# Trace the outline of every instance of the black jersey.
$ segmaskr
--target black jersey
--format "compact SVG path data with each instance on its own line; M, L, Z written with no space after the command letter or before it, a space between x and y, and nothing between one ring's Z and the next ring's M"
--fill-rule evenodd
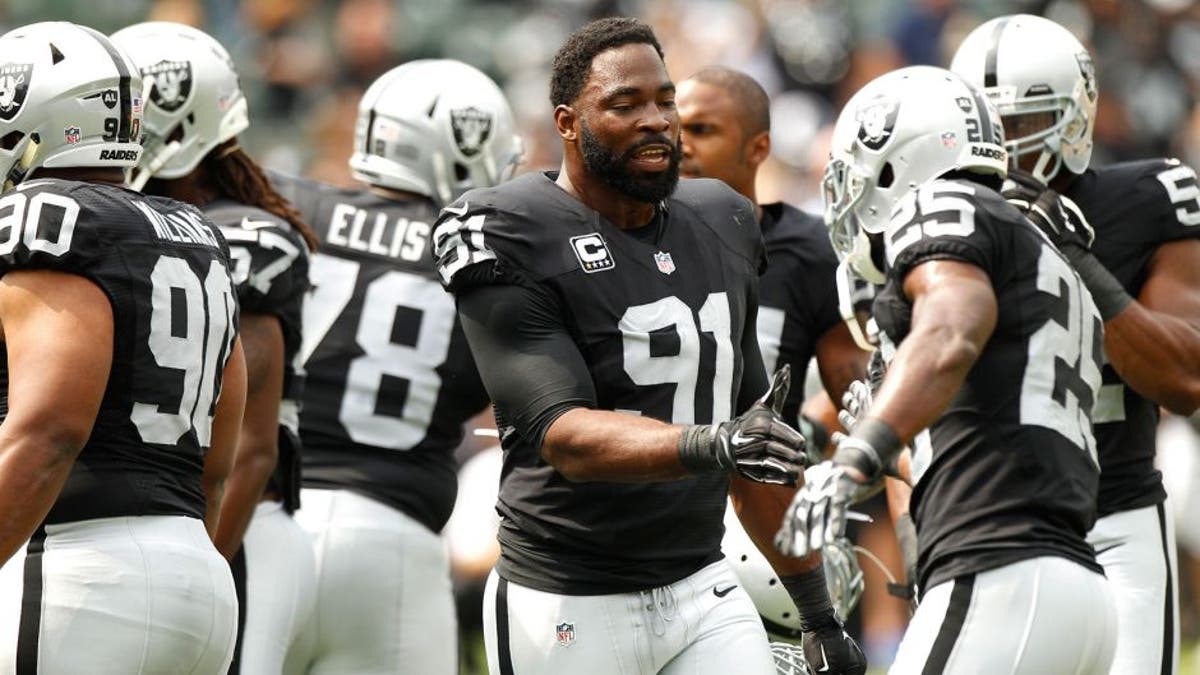
M436 207L428 200L394 201L363 190L343 190L307 181L277 181L321 239L311 263L312 290L305 304L303 357L306 379L300 425L303 448L303 483L308 487L351 490L397 508L437 533L449 518L456 497L457 467L452 452L462 441L465 422L485 408L489 402L457 319L453 298L441 288L429 249Z
M783 203L762 204L763 214L761 224L769 265L760 280L760 303L757 320L758 337L767 371L772 372L780 366L790 363L794 377L802 378L815 351L817 341L830 329L841 323L835 278L838 260L830 242L828 231L821 219ZM791 389L783 411L785 419L795 423L804 397L802 382L797 381Z
M143 515L181 515L202 519L206 509L201 477L225 364L236 333L237 310L227 248L217 229L194 207L168 199L149 197L112 185L47 179L28 181L0 198L0 217L6 224L0 232L0 276L12 270L45 269L84 276L107 294L112 307L114 333L111 372L95 424L45 522L57 523L96 518Z
M918 586L924 590L962 574L983 571L1036 556L1051 555L1070 559L1098 571L1093 551L1084 539L1095 519L1099 472L1090 416L1100 381L1102 324L1090 295L1069 264L1044 236L996 193L980 184L959 180L938 180L925 184L899 202L885 235L888 264L887 284L874 305L877 323L895 345L908 334L911 307L902 290L903 279L914 266L929 260L956 260L977 266L987 274L997 298L998 314L995 330L944 414L914 442L912 511L919 536Z
M552 174L530 173L495 188L469 192L442 212L434 236L443 281L456 293L480 284L522 284L539 289L554 304L554 318L570 335L590 374L595 407L677 423L706 423L727 420L743 405L743 335L753 341L753 316L763 252L752 204L716 180L687 180L658 208L655 222L636 234L623 231L555 185ZM665 585L719 559L728 479L722 472L662 483L570 482L540 457L540 436L514 425L516 415L497 403L496 413L505 451L498 506L501 515L499 575L518 583L551 592L580 595L623 592ZM765 378L754 342L756 377ZM504 369L505 365L481 362L481 366Z
M301 319L302 305L308 286L309 259L307 246L301 234L287 222L264 210L225 199L219 199L204 206L203 211L221 230L229 246L236 292L242 313L272 315L279 321L284 343L284 372L283 397L280 407L280 431L279 458L267 488L281 497L285 508L289 513L298 507L300 459L298 439L299 427L298 410L304 378L297 372L296 358L301 345Z
M1092 252L1133 297L1137 297L1146 278L1148 264L1160 245L1179 239L1200 237L1200 190L1193 169L1174 160L1157 160L1123 163L1087 171L1072 182L1065 194L1077 203L1097 233ZM1112 366L1106 363L1103 369L1103 381L1094 415L1101 468L1099 511L1101 516L1161 503L1166 495L1159 472L1154 466L1158 406L1126 385Z

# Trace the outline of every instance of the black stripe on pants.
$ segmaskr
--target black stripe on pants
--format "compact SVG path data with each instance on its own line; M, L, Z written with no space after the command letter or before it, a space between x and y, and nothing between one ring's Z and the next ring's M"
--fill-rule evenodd
M1171 675L1173 671L1175 646L1174 641L1174 630L1173 571L1171 565L1171 550L1172 542L1169 541L1166 524L1165 504L1161 502L1156 506L1165 566L1166 581L1164 599L1164 613L1163 624L1164 628L1162 660L1160 670L1161 675Z
M510 638L507 595L508 583L505 579L499 577L496 592L496 617L497 647L500 675L514 675L514 670L509 642Z
M229 563L233 577L238 608L238 615L235 648L228 673L235 675L240 672L240 659L243 647L247 607L246 603L247 591L247 574L244 545L238 549L234 557Z
M975 578L975 574L969 574L955 578L946 613L922 671L922 675L941 675L944 671L964 624L970 606Z
M16 661L16 675L37 675L38 669L40 626L42 612L43 580L43 556L46 533L44 527L40 527L33 535L27 547L23 571L23 588L17 640Z

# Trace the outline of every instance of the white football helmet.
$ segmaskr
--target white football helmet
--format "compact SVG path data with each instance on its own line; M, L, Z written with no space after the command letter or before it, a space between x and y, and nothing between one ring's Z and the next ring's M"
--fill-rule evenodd
M1009 139L1006 144L1013 162L1025 154L1040 152L1032 173L1047 184L1064 165L1073 173L1082 173L1088 166L1092 154L1098 92L1092 57L1078 39L1065 28L1049 19L1023 14L997 18L980 25L967 36L957 50L951 65L952 70L986 92L1004 119L1038 113L1053 113L1054 121L1049 127Z
M149 90L144 123L146 152L129 185L140 190L150 178L177 179L189 174L213 148L234 137L248 127L247 103L239 85L238 77L228 52L215 39L195 28L171 22L147 22L127 27L113 34L112 39L129 53L145 78Z
M408 62L382 75L368 88L360 103L355 136L355 151L348 163L355 178L368 184L425 195L441 205L449 204L468 189L493 186L510 177L523 152L510 107L499 87L484 73L460 61L432 59Z
M142 112L142 79L128 56L103 35L90 28L66 22L42 22L20 27L0 36L0 170L6 190L19 183L38 168L96 167L131 167L137 164L142 151L139 141Z
M1003 177L1007 174L1007 155L1003 143L1003 132L997 112L982 92L947 70L926 66L913 66L886 73L867 84L847 102L836 122L824 180L825 218L835 250L859 276L876 285L884 282L881 245L873 255L869 235L881 234L887 226L893 206L908 192L924 182L958 169Z
M728 503L724 520L725 528L722 550L741 584L750 596L760 614L767 632L773 637L795 640L801 637L800 620L796 606L774 570L742 527L732 505ZM858 604L864 589L864 577L853 546L847 539L842 538L822 548L827 587L835 613L843 622Z

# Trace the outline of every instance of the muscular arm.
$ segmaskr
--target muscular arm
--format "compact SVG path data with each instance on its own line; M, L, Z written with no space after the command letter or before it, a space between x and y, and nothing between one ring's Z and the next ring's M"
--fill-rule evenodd
M1189 415L1200 406L1200 240L1189 239L1163 244L1151 259L1147 279L1137 299L1105 324L1105 350L1109 360L1123 380L1144 396L1177 414Z
M206 495L205 525L210 537L216 539L226 480L233 465L246 397L246 365L241 339L237 338L224 368L221 390L212 424L211 443L205 457L202 485Z
M904 279L904 291L913 303L911 330L897 350L868 416L883 421L893 429L902 442L907 443L920 431L930 426L941 414L955 395L993 332L997 318L997 303L990 281L982 269L966 263L944 260L935 260L916 265Z
M111 367L113 340L113 316L108 298L95 284L80 276L42 270L9 272L0 281L0 317L9 358L8 413L0 427L0 563L6 562L31 535L53 506L79 453L89 437L104 395Z
M536 290L514 285L480 287L461 293L457 300L463 327L488 392L519 433L526 434L541 448L542 457L569 480L645 482L681 478L687 475L679 459L680 426L628 414L593 409L595 398L594 387L582 355L559 319L560 311L553 299Z
M240 323L240 334L246 362L246 402L232 470L226 483L217 532L213 542L226 558L232 558L240 546L242 538L278 459L279 409L282 396L284 369L284 340L279 320L270 314L243 314Z

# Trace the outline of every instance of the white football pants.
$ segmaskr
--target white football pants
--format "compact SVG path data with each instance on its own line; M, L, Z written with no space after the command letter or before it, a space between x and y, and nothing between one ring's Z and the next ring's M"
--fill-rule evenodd
M1107 675L1117 634L1117 617L1108 583L1104 577L1064 558L1046 556L1026 560L981 573L965 575L927 590L905 633L889 675Z
M489 671L493 675L723 675L774 675L775 666L760 616L726 560L720 560L669 586L639 592L594 596L568 596L539 591L501 579L494 570L489 577L484 596L484 631Z
M213 546L201 520L180 516L140 516L97 519L47 526L44 541L37 538L0 568L0 673L87 673L91 675L177 674L224 675L233 654L238 607L229 565Z
M457 628L448 560L442 538L402 512L347 490L302 489L301 508L293 517L311 535L318 577L316 610L297 647L297 658L288 657L307 673L358 675L384 674L457 675Z
M230 672L236 675L275 675L284 672L285 661L302 628L308 625L316 601L316 573L310 537L276 501L264 501L258 505L244 537L242 549L232 564L241 602L240 640Z
M1087 539L1096 549L1098 561L1103 565L1113 593L1118 616L1118 632L1115 656L1110 673L1117 675L1144 672L1175 674L1179 668L1179 644L1178 578L1173 517L1169 504L1165 503L1133 510L1115 513L1098 520Z

